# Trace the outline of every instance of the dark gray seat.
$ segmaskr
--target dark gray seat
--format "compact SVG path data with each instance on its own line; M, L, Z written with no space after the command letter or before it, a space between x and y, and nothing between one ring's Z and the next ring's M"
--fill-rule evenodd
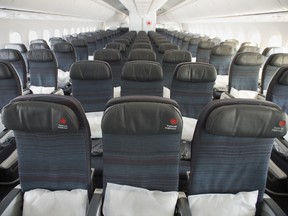
M136 49L131 49L131 50L128 56L128 61L141 60L156 61L156 55L154 51L150 49L146 49L138 48Z
M212 49L215 45L216 44L212 41L200 41L197 48L196 57L196 61L199 62L209 63L210 59L210 54L212 50Z
M84 39L73 39L72 38L71 43L73 46L75 50L76 54L76 61L87 60L88 60L88 48L87 41Z
M71 43L63 42L62 43L58 43L56 44L52 47L53 53L54 53L57 60L58 66L58 68L64 71L64 72L69 71L72 64L73 63L76 61L76 53L74 48Z
M163 97L163 73L162 69L161 64L157 62L141 60L133 61L126 62L123 66L121 77L121 96L134 95L143 95L158 96Z

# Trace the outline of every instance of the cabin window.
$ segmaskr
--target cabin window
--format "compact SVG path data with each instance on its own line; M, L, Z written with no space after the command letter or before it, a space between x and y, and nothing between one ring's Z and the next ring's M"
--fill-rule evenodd
M31 41L37 39L38 39L38 35L37 35L36 31L29 31L29 41Z
M273 46L277 47L281 47L282 45L282 39L281 35L274 35L270 37L268 43L268 47L273 47Z
M73 28L71 28L70 34L73 35L75 33L75 29Z
M59 29L55 29L54 33L54 37L61 37L62 36Z
M79 27L78 27L76 31L76 32L78 35L81 31Z
M17 32L11 32L9 36L9 42L12 43L22 43L21 35Z
M51 38L50 31L48 30L44 30L43 33L43 39L47 41L49 41L50 36Z
M63 33L63 35L68 35L69 33L68 29L66 28L64 28Z

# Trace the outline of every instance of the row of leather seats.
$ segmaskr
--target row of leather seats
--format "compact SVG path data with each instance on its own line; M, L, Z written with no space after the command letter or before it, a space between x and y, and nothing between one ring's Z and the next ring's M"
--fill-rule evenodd
M191 145L191 159L187 194L189 199L182 193L178 195L179 155L182 126L182 116L176 101L159 97L123 97L110 100L106 106L102 121L103 139L103 192L93 191L92 186L90 158L91 144L89 125L81 105L78 100L72 97L53 95L26 95L13 100L2 110L2 120L6 128L13 129L16 138L19 157L20 188L15 188L0 205L1 215L19 214L23 211L23 215L39 215L42 211L55 215L116 215L120 214L147 215L148 208L151 215L184 215L211 214L229 215L247 211L252 215L256 214L285 215L280 209L270 209L271 199L264 199L264 192L268 163L274 138L283 136L287 131L287 126L283 123L287 116L274 104L263 101L236 99L214 101L204 108L200 115ZM151 190L161 191L157 197ZM56 194L55 190L63 190ZM53 200L49 196L58 197ZM233 203L233 199L239 200Z

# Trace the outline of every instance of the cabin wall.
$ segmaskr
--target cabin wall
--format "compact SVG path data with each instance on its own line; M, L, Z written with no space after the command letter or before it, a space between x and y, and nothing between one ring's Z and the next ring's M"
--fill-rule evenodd
M1 28L0 35L0 49L7 43L24 43L28 47L31 40L38 38L44 39L48 41L50 37L59 36L76 33L83 32L93 31L101 29L104 29L104 22L99 22L77 21L64 21L50 20L46 21L42 20L30 20L0 19L0 24Z
M288 47L288 27L288 22L238 22L240 23L235 22L231 23L223 22L221 23L200 23L182 24L182 31L187 31L191 33L197 33L207 35L212 38L215 37L219 37L223 40L233 38L239 40L240 43L247 41L254 42L258 43L262 51L265 47L274 46L279 46Z

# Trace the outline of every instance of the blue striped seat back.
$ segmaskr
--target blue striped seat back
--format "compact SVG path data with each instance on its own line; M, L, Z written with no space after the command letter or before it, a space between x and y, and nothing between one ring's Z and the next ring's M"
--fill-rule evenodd
M113 76L113 87L120 86L121 80L121 74L123 63L123 59L120 50L112 48L105 48L107 49L97 50L95 51L93 56L94 60L99 60L103 61L108 62L111 68ZM110 45L124 45L120 43L113 43L115 44L110 43Z
M174 73L170 91L171 93L171 99L174 99L179 104L181 112L183 116L198 119L199 116L202 110L205 105L212 101L213 97L213 89L214 83L216 79L217 73L215 68L213 65L206 63L184 63L178 64L176 68Z
M107 182L145 188L150 190L173 191L178 190L179 168L179 151L181 138L182 124L182 119L181 114L177 108L177 103L173 100L160 97L131 97L127 96L125 97L115 98L110 100L104 113L102 120L103 144L103 184L105 189Z
M14 98L18 96L22 95L22 88L20 80L18 75L11 63L4 61L0 61L0 110L6 105Z
M261 203L265 188L268 169L268 164L273 144L274 138L283 136L287 130L287 125L285 125L286 115L279 107L271 102L245 99L231 99L229 100L219 100L211 102L203 111L198 120L191 146L191 160L189 186L188 185L189 194L218 193L236 193L242 191L259 191L258 202Z
M200 37L196 38L195 36L195 38L191 38L189 42L188 49L189 53L190 51L192 55L192 57L196 57L198 45L200 42L201 37L200 39Z
M170 89L174 71L176 67L179 63L187 62L191 62L192 60L192 56L190 52L189 51L179 50L168 50L166 51L165 51L162 62L163 73L164 79L164 86Z
M128 61L142 60L155 61L156 61L156 53L151 49L135 48L137 49L131 49L131 50L128 56Z
M76 60L79 61L84 60L88 60L88 48L87 41L84 39L73 39L71 42L71 43L73 46L75 50L76 54Z
M27 54L28 67L30 75L30 84L36 86L50 87L54 87L57 88L57 62L54 55L52 51L47 49L39 49L35 50L29 50Z
M24 90L27 86L27 77L26 64L24 59L20 52L21 51L19 51L15 49L1 49L0 52L0 60L7 61L11 63L15 68L20 78L22 85L22 86Z
M104 111L105 106L109 99L113 98L112 74L110 66L107 62L94 60L95 61L90 61L81 61L73 63L71 68L70 75L72 82L72 95L79 100L83 107L86 112L91 112Z
M200 41L197 48L196 57L196 61L198 62L209 63L210 59L210 56L212 48L216 45L215 44L213 41L201 41L200 39Z
M70 68L72 64L76 61L76 53L74 48L71 43L65 42L55 44L52 48L53 52L54 53L57 60L58 66L58 68L64 71L70 71Z
M240 52L242 53L237 53L232 60L229 72L229 78L228 89L229 93L232 87L238 90L246 90L257 91L258 89L259 71L264 61L264 57L262 54L254 52Z
M261 82L261 86L260 84L261 90L262 95L265 89L266 90L267 90L269 83L276 72L280 67L288 66L288 54L286 53L277 53L269 56L269 57L265 63L265 64L262 71Z
M21 188L23 192L33 189L39 188L53 190L61 190L84 189L88 190L91 194L90 155L91 150L90 129L83 109L80 104L75 98L58 95L25 95L17 98L11 101L9 105L4 108L2 117L3 123L8 129L12 129L15 135L18 153L19 173Z
M136 95L143 95L158 96L163 97L163 73L162 68L160 63L151 61L137 60L139 61L134 61L126 62L123 67L121 77L121 96Z
M288 115L288 93L287 95L288 89L288 68L286 67L282 67L277 71L271 80L268 87L266 96L266 100L273 102L280 106L284 112L286 112Z
M216 68L218 76L219 75L228 75L230 64L234 55L236 51L232 46L226 45L218 45L214 47L213 47L211 51L210 56L209 63L213 65Z

